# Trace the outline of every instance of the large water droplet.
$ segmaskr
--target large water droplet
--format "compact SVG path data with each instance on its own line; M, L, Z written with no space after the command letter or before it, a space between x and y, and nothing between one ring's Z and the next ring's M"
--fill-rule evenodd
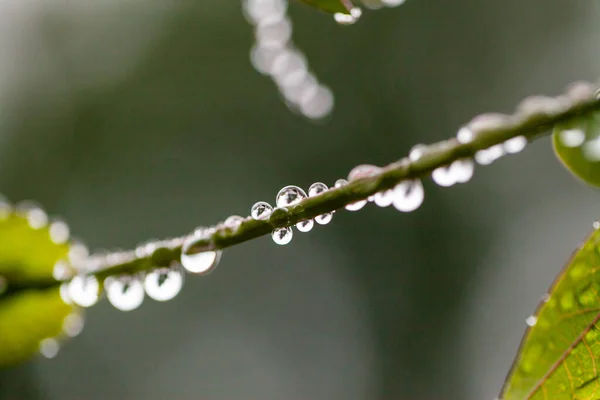
M396 209L403 212L410 212L416 210L422 203L424 199L424 189L420 180L408 180L399 183L393 190L393 204Z
M435 183L443 187L449 187L455 184L456 180L455 176L452 172L450 166L445 166L437 168L433 171L431 176Z
M488 165L500 158L505 154L502 145L498 144L490 147L490 148L477 151L474 157L476 162L481 165Z
M334 15L334 19L338 24L343 25L350 25L355 23L360 18L362 14L362 10L357 7L355 7L350 10L350 14L339 13L335 13Z
M562 144L566 147L573 148L581 146L585 140L585 132L580 129L567 129L569 130L564 130L559 133L559 138Z
M49 229L49 234L52 241L57 244L62 244L66 243L69 239L70 231L68 225L64 222L60 220L55 220L50 224Z
M98 301L99 295L99 285L97 279L93 276L88 276L78 275L71 280L68 286L68 296L74 303L82 307L89 307L93 305Z
M301 202L306 197L306 193L300 188L296 186L291 185L283 188L279 191L276 197L276 203L277 207L287 207L292 206Z
M296 228L301 232L308 232L313 229L314 224L314 220L310 219L308 220L302 221L297 224L296 223Z
M377 206L382 207L386 207L390 206L393 202L394 195L393 194L393 190L388 190L380 192L379 192L374 195L374 201Z
M333 215L332 213L327 213L325 214L320 215L316 217L315 218L315 222L316 222L321 225L325 225L331 222Z
M381 168L374 165L364 164L355 167L349 172L348 177L349 181L355 180L366 177L372 176L380 172Z
M180 268L176 267L177 268L161 268L153 271L146 275L144 282L144 287L147 295L151 298L158 301L167 301L172 299L180 292L183 285L184 276Z
M252 206L251 211L251 217L256 220L267 220L270 216L272 212L273 208L269 203L263 201L259 201Z
M205 230L199 230L186 239L182 247L181 262L182 265L188 272L203 275L210 273L217 267L221 257L222 252L217 250L210 250L192 254L189 253L191 247L200 240L204 239L206 235Z
M311 185L308 190L308 196L313 197L325 192L329 189L327 185L321 182L316 182Z
M40 341L39 348L40 353L46 358L51 359L55 357L58 353L60 348L59 344L57 340L52 338L47 338Z
M273 230L272 235L273 240L276 244L283 245L290 243L293 237L293 232L291 228L287 227L283 227L281 228L277 228Z
M425 153L427 149L427 146L423 144L415 144L411 149L408 157L410 161L414 162L420 159Z
M69 337L74 337L80 334L83 329L85 322L83 316L77 313L72 313L67 315L63 321L62 331Z
M527 144L527 140L525 136L518 136L505 141L503 145L504 149L504 151L508 154L515 154L520 152L525 148Z
M465 158L453 162L450 167L450 172L457 183L465 183L469 181L472 177L474 173L474 168L475 166L473 160Z
M69 264L63 260L59 260L54 265L52 274L54 279L58 281L63 281L68 279L73 275L73 271Z
M142 282L137 278L130 276L122 276L120 277L109 277L105 279L104 285L109 302L116 308L122 311L130 311L136 309L142 304L144 297L144 288Z

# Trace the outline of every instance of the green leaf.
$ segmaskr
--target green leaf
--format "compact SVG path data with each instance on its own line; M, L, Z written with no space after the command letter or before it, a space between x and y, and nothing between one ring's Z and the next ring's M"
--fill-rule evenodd
M65 303L60 294L60 283L53 278L54 265L59 261L67 258L70 244L62 239L58 244L51 237L50 228L42 211L38 209L17 212L9 211L5 207L0 210L0 367L16 363L25 360L38 352L42 340L61 336L64 319L73 311L74 307ZM5 206L3 202L0 207Z
M592 400L600 398L600 244L600 231L596 222L595 229L574 253L538 307L535 316L528 319L528 324L533 326L526 331L520 347L519 352L503 388L501 400L515 400L532 399L539 400L588 399Z
M596 113L589 116L579 116L566 123L556 127L553 134L553 146L558 157L569 171L570 170L574 175L590 185L600 187L600 113Z
M348 0L299 0L308 5L329 13L337 13L350 14L350 11L353 7L352 3Z

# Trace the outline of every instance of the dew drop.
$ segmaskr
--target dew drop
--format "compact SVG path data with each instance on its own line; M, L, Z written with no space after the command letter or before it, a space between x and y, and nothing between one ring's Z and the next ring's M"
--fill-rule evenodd
M360 18L362 14L362 10L357 7L355 7L350 10L350 14L339 13L335 13L334 15L334 19L338 24L343 25L349 25L353 24Z
M147 295L151 298L157 301L167 301L172 299L180 292L183 285L184 276L180 268L176 267L177 268L163 268L157 269L146 275L144 282L144 288Z
M374 165L363 164L355 167L349 172L348 177L348 181L351 181L366 177L372 176L376 174L381 171L381 168Z
M29 224L31 228L36 229L40 229L46 226L48 222L48 217L44 210L40 208L31 208L27 213L27 219Z
M49 359L54 358L58 354L59 350L59 345L57 340L51 338L47 338L40 341L39 348L40 353L45 357Z
M600 136L583 144L582 151L585 158L590 161L595 162L600 161Z
M233 230L237 230L244 220L244 218L240 216L236 215L231 215L225 220L223 224L227 227Z
M99 285L97 279L93 276L86 276L78 275L71 280L68 286L68 294L70 299L76 304L82 307L89 307L93 305L98 301L99 295L98 291L99 289Z
M77 313L71 313L64 318L63 323L62 329L65 334L69 337L75 337L80 334L83 329L85 322L83 316Z
M316 222L320 225L326 225L332 221L333 215L332 213L327 213L325 214L320 215L316 217L315 218L315 222Z
M299 232L309 232L314 226L314 220L310 219L308 220L302 221L295 225Z
M348 181L345 179L339 179L334 183L334 187L336 188L340 188L348 184Z
M89 251L87 247L83 243L79 242L74 242L76 243L71 243L68 254L68 260L75 268L80 269L89 255Z
M452 172L450 166L440 167L435 169L432 173L432 178L437 185L444 187L449 187L453 185L457 182L455 176Z
M463 144L467 144L473 141L475 137L475 136L472 130L467 127L463 127L458 130L456 137L459 143Z
M386 207L390 206L393 202L394 194L393 195L393 190L388 190L374 194L374 202L377 206L382 207Z
M60 296L62 300L65 304L69 305L73 304L73 302L69 293L69 290L70 282L65 282L60 286L59 291Z
M142 282L137 278L129 276L122 276L120 277L109 277L104 280L104 285L109 302L116 308L122 311L130 311L136 309L142 304L144 297L144 288Z
M585 134L582 130L578 129L570 129L568 130L564 130L559 133L559 138L562 144L566 147L573 148L581 146L585 140Z
M465 158L467 159L463 159L457 160L452 163L450 167L450 172L453 176L457 183L465 183L469 181L472 177L474 172L474 167L475 167L474 163L471 159Z
M61 260L59 260L54 265L52 274L54 279L58 281L61 281L69 279L73 274L73 272L71 268L65 261Z
M306 197L306 193L300 188L296 186L291 185L283 188L279 191L276 197L276 203L277 207L287 207L292 206L301 202Z
M420 180L409 180L399 183L393 190L393 204L396 209L402 212L410 212L416 210L422 203L424 199L424 189Z
M527 144L527 140L525 136L518 136L508 140L504 142L503 147L504 151L508 154L515 154L520 152L525 148Z
M259 201L252 206L251 211L251 217L256 220L267 220L270 216L272 212L273 208L269 203L263 201Z
M537 323L537 317L532 315L533 316L529 316L526 320L527 325L530 327L532 327L536 325Z
M321 182L316 182L311 185L308 190L308 195L309 197L313 197L325 192L329 189L326 184L325 184Z
M361 209L367 204L367 200L362 200L352 203L349 204L345 206L345 209L349 211L357 211Z
M58 220L51 222L49 229L49 234L52 241L57 244L62 244L66 243L69 239L70 232L68 226L65 222Z
M187 238L182 246L181 263L185 270L191 273L203 275L211 273L217 267L221 257L222 252L218 250L209 250L194 254L190 254L190 248L200 240L205 239L206 234L204 230L199 230Z
M291 228L287 227L283 227L281 228L277 228L273 230L272 235L273 240L276 244L283 245L290 243L293 237L293 232Z
M418 160L424 155L427 148L427 146L422 144L418 144L414 146L410 149L409 156L408 156L410 161L414 162Z

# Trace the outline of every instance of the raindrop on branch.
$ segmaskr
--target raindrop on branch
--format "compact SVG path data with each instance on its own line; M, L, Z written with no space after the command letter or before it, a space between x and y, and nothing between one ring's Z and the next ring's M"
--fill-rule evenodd
M179 267L170 268L160 268L153 271L146 275L144 282L144 288L148 296L153 299L159 301L167 301L172 299L180 292L183 285L184 275Z
M283 245L290 243L293 237L293 232L291 228L289 227L284 227L280 228L277 228L273 230L272 235L273 240L276 244Z
M317 182L312 184L309 188L308 193L310 197L313 197L321 194L329 190L328 186L321 182ZM332 213L327 213L320 215L315 218L315 222L321 225L325 225L329 223L332 219L333 215Z
M77 275L68 283L68 296L74 303L82 307L90 307L97 303L99 296L99 285L97 279L93 276L89 276Z
M279 191L276 197L276 203L277 207L287 207L295 205L301 202L305 198L307 197L305 192L297 186L290 185L283 188Z
M142 303L144 299L144 288L142 283L139 279L132 276L121 276L119 277L110 277L106 278L104 285L109 302L116 308L122 311L130 311L139 307Z
M409 180L399 183L393 190L393 204L396 209L402 212L410 212L419 208L424 199L424 189L421 181L417 179L418 180Z
M296 224L296 228L301 232L309 232L314 226L314 221L311 219L303 221L302 221Z
M58 341L55 339L50 338L46 338L41 341L39 345L39 350L42 355L47 358L50 359L54 358L58 353L60 348Z
M267 220L270 216L272 212L273 208L269 203L263 201L259 201L252 206L251 211L251 217L256 220Z
M374 195L374 202L377 206L382 207L386 207L390 206L393 202L394 195L393 194L393 190L388 190L380 192L379 192Z

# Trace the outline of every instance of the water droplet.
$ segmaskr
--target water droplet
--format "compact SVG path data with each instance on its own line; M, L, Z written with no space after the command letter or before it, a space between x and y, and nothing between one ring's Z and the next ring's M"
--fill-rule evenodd
M59 344L57 340L51 338L47 338L40 341L39 348L40 353L45 357L49 359L54 358L58 354L59 350Z
M518 136L505 141L503 145L504 149L504 151L508 154L515 154L520 152L525 148L527 144L527 140L525 136Z
M310 219L308 220L302 221L297 224L296 223L296 228L301 232L309 232L314 226L314 220Z
M290 243L293 237L293 232L291 228L287 227L283 227L281 228L277 228L273 230L272 235L273 240L276 244L283 245Z
M587 142L583 144L582 151L585 158L590 161L595 162L600 161L600 136Z
M517 112L527 118L530 118L536 116L549 116L564 111L565 107L564 102L558 100L558 99L550 97L537 95L525 98L517 107Z
M59 293L62 300L65 304L69 305L73 304L73 302L69 293L69 290L70 282L62 283L59 289Z
M70 232L68 225L64 222L60 220L55 220L50 224L49 229L49 234L52 241L57 244L61 244L66 243L69 239Z
M481 150L476 152L475 157L474 156L476 162L481 165L488 165L495 161L504 155L504 150L502 145L494 145L487 149Z
M537 317L532 315L533 316L529 316L526 320L527 325L530 327L532 327L536 325L537 321Z
M408 180L400 183L393 189L393 204L396 209L402 212L410 212L416 210L422 203L424 199L424 189L420 180Z
M287 207L292 206L301 202L306 197L306 193L300 188L296 186L291 185L283 188L279 191L276 197L276 203L277 207Z
M361 209L367 204L367 200L362 200L352 203L349 204L345 206L345 209L349 211L357 211Z
M357 7L355 7L350 10L350 14L339 13L335 13L334 15L334 19L338 24L343 25L349 25L353 24L360 18L362 14L362 10Z
M70 244L68 255L68 259L72 266L77 269L81 269L84 265L85 261L89 255L89 251L87 247L83 243L79 242L75 242Z
M456 183L456 179L454 175L451 170L450 166L445 166L437 168L433 171L431 176L435 183L443 187L450 187Z
M273 208L269 203L263 201L259 201L252 206L251 211L251 217L256 220L267 220L270 216L272 212Z
M593 224L593 229L597 230L600 229L600 221L595 221Z
M348 184L348 181L345 179L339 179L334 183L334 187L336 188L340 188Z
M114 307L122 311L130 311L136 309L142 304L144 297L144 288L140 280L131 276L123 276L119 277L109 277L105 279L104 286L108 300Z
M362 164L355 167L349 172L348 177L348 181L351 181L366 177L372 176L380 172L381 168L377 166L373 165L366 164Z
M333 215L332 213L327 213L325 214L320 215L316 217L315 216L315 220L318 224L322 225L326 225L331 222Z
M393 190L388 190L374 194L374 201L377 206L382 207L386 207L390 206L393 202L394 195L393 194Z
M93 305L98 301L99 295L99 285L97 279L93 276L88 276L78 275L71 280L68 286L68 294L70 299L76 304L82 307L89 307Z
M461 127L457 133L457 139L459 143L463 144L467 144L471 142L472 142L475 137L475 136L472 130L467 127Z
M316 182L311 185L308 190L308 196L313 197L325 192L329 189L326 184L325 184L321 182Z
M167 301L172 299L180 292L183 285L184 276L180 268L176 267L177 268L161 268L153 271L146 275L144 282L144 287L147 295L151 298L158 301Z
M217 267L221 257L222 252L218 250L210 250L192 254L189 253L191 247L200 240L205 240L207 232L202 229L197 231L186 239L182 247L181 262L182 266L189 272L191 273L203 275L211 273Z
M463 159L457 160L452 163L450 167L450 172L458 184L459 183L465 183L469 181L472 177L474 172L474 168L475 166L473 160L466 158L468 159Z
M72 313L68 315L64 318L62 330L69 337L75 337L80 334L83 329L85 321L82 315L76 313Z
M223 222L224 226L229 228L233 230L237 230L244 220L244 218L240 216L236 215L231 215Z
M422 144L418 144L414 146L410 149L409 156L408 156L410 161L415 162L421 158L425 153L427 149L427 146Z
M567 129L569 130L564 130L559 133L559 138L562 144L566 147L573 148L581 146L585 140L585 132L580 129Z
M542 296L542 302L547 303L550 299L550 294L546 293Z
M32 208L26 213L28 222L31 228L36 229L40 229L46 226L48 222L48 217L44 210L40 208Z
M507 115L499 113L486 113L475 117L472 121L468 123L467 127L476 133L483 131L492 131L496 130L501 129L507 125L510 121L511 117Z
M62 260L58 260L54 265L52 274L54 279L58 281L63 281L68 279L73 275L73 271L70 266L69 264Z

